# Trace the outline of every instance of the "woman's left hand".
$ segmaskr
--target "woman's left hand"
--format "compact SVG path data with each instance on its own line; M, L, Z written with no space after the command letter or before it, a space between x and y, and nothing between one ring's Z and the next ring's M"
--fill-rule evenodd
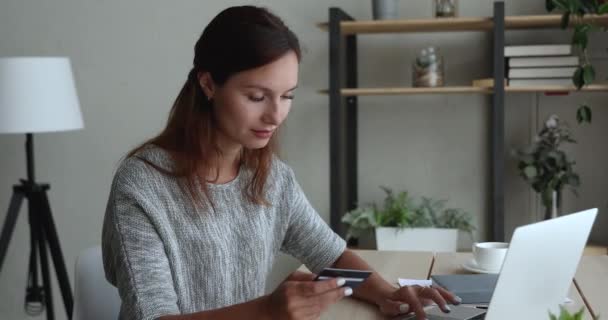
M416 313L416 318L421 320L426 319L426 314L423 307L435 303L446 313L450 312L449 304L457 305L463 300L443 288L436 286L429 287L413 286L406 286L398 289L393 292L390 298L386 299L379 304L380 311L385 315L390 316L395 316L401 314L406 314L412 312Z

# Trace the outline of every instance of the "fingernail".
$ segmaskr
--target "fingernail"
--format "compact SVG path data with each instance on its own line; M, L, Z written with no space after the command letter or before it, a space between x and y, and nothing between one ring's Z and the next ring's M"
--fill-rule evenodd
M347 296L351 296L353 292L352 288L348 287L344 290L344 295Z
M458 296L456 296L454 297L455 303L455 304L459 304L462 303L462 299Z
M399 309L400 313L407 313L409 310L409 304L407 304L403 303L405 304L400 304Z
M337 284L339 287L343 286L346 282L347 281L343 278L338 278L337 280Z
M447 313L451 312L451 308L447 305L444 305L444 312Z

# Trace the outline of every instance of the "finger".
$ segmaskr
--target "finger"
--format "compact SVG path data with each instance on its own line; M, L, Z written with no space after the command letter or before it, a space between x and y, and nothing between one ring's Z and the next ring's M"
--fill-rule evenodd
M403 302L386 299L380 306L380 310L383 315L390 316L392 317L400 314L404 314L408 313L410 309L409 304Z
M351 287L345 287L343 288L336 288L332 290L323 293L316 296L317 302L321 309L321 310L325 310L331 305L337 302L343 298L352 295L353 291Z
M341 278L335 278L331 279L311 282L304 282L300 283L300 287L302 294L309 296L313 296L321 294L333 290L342 286L345 284L345 279Z
M416 287L412 286L405 286L394 292L393 296L393 300L404 301L402 302L408 303L410 308L408 312L413 312L416 314L416 318L420 320L426 319L426 314L423 307L421 302L418 297L416 290Z
M449 291L441 287L437 286L433 286L447 301L455 305L457 305L461 303L462 301L462 299Z
M285 281L310 281L314 280L316 276L315 274L299 271L295 271L288 276Z
M422 287L418 292L419 296L422 297L431 299L441 308L443 312L448 313L451 311L450 307L448 306L446 301L437 289L429 287Z

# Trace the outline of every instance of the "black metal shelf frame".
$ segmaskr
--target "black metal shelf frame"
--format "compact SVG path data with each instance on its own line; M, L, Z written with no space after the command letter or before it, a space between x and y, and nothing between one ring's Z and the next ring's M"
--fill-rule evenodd
M329 90L330 108L329 112L330 152L330 227L344 238L346 229L340 219L346 212L355 208L357 204L357 177L358 173L357 156L357 114L358 100L356 96L342 96L340 92L342 88L357 88L357 34L342 35L340 28L340 21L354 21L352 17L339 8L329 8ZM495 241L504 241L505 234L504 223L504 79L504 51L505 27L504 2L498 0L494 5L494 26L492 30L493 40L493 67L494 89L492 96L492 107L489 120L491 124L490 154L491 196L491 209L488 224L491 239Z

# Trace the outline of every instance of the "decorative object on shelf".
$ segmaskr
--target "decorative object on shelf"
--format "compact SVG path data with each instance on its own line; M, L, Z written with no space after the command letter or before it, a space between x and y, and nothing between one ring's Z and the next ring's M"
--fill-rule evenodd
M388 20L397 19L399 10L398 9L398 0L372 0L372 11L374 20Z
M70 62L67 57L13 57L0 59L0 133L16 134L25 133L26 141L25 145L27 177L14 186L12 195L0 238L0 270L6 255L8 247L22 205L25 199L28 204L28 217L30 228L30 255L25 303L25 311L30 315L39 315L46 307L47 318L52 319L54 315L53 309L49 268L48 251L53 263L68 319L72 319L73 298L66 266L52 214L47 192L50 188L50 184L38 182L35 178L34 149L34 133L52 132L78 130L84 127ZM44 276L40 285L38 276L40 273Z
M430 198L423 197L417 206L405 190L396 194L389 188L381 187L386 194L383 207L379 208L374 204L357 208L344 215L341 221L349 227L347 238L356 238L370 247L380 250L421 250L444 251L457 251L458 230L466 232L472 237L472 233L475 229L470 213L460 209L449 208L445 209L446 200L434 200ZM375 244L369 244L375 240Z
M549 315L550 320L581 320L583 319L584 311L584 307L583 307L578 311L576 313L572 314L566 309L562 306L560 304L560 314L558 315L554 315L554 314L550 312Z
M546 0L546 9L549 13L555 10L562 12L561 28L565 29L574 22L574 31L571 44L579 49L579 65L572 77L572 81L579 91L583 86L591 84L595 79L595 70L591 62L587 53L587 49L589 41L589 33L593 31L603 30L604 32L608 31L608 27L601 28L593 23L591 19L587 22L583 22L583 17L588 14L601 15L608 15L608 1L604 0L591 1L583 0ZM582 103L577 111L577 121L580 123L586 122L591 123L592 113L590 107Z
M457 0L434 0L434 15L436 18L455 17L457 16Z
M515 156L518 161L517 166L520 174L532 187L535 191L541 195L541 201L545 209L544 220L558 217L561 200L561 191L567 185L571 186L573 192L576 194L575 188L580 185L580 177L573 170L575 162L570 160L565 152L559 148L562 143L577 143L571 136L570 130L566 123L562 122L556 115L551 115L546 121L542 129L534 139L534 142L526 148L515 151Z
M422 49L412 64L412 81L414 87L440 87L444 85L444 70L443 57L439 54L438 49L431 47Z

